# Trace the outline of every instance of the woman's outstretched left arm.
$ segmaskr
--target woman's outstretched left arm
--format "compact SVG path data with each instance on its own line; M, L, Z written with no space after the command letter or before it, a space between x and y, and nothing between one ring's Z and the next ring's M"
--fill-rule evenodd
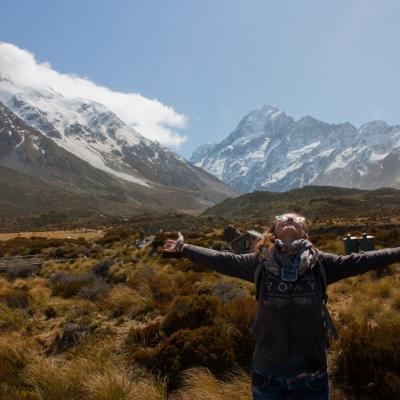
M328 284L333 283L345 278L361 274L375 268L386 266L400 261L400 247L388 248L380 250L370 251L358 253L354 253L344 256L339 256L329 253L319 252L320 261L323 263L326 271Z

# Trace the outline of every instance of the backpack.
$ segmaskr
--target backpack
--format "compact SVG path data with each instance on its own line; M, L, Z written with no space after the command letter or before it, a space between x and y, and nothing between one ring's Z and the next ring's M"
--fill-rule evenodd
M317 268L314 267L317 278L320 282L322 288L323 310L323 317L327 331L328 335L328 348L329 346L329 333L334 337L332 338L338 339L339 336L327 307L328 296L327 291L327 277L325 268L321 261L317 259ZM254 273L255 293L256 301L259 297L259 291L261 272L264 265L261 261L257 266Z

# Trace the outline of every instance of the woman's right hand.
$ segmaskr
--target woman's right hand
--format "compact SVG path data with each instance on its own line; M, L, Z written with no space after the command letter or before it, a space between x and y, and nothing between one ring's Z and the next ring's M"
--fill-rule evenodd
M184 239L183 235L179 232L178 233L178 239L176 240L168 239L163 246L162 251L166 253L177 253L177 244L184 241Z

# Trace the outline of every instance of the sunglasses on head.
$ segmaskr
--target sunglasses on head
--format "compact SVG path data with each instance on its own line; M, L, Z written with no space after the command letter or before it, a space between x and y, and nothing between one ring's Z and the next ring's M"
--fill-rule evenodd
M290 216L286 214L281 214L283 215L278 215L275 217L275 221L284 222L288 221L290 219L297 223L303 223L305 222L305 218L301 216Z

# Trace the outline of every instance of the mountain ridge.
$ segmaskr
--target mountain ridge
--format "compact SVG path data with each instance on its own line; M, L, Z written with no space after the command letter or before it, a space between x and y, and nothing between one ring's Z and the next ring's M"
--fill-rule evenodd
M235 130L219 143L201 147L194 151L190 161L208 171L242 193L260 190L284 191L307 185L328 185L369 189L385 186L400 188L400 172L395 176L387 166L394 164L394 159L400 161L397 150L400 146L400 125L390 126L385 121L371 121L363 124L358 128L347 122L335 124L330 124L308 115L296 120L277 107L269 105L265 105L260 108L252 111L242 118Z
M140 193L146 193L146 198L152 203L161 203L157 197L166 199L174 207L173 191L177 192L177 208L202 210L229 196L236 196L237 192L212 175L185 160L180 156L159 144L144 137L132 127L128 127L121 119L100 103L82 99L68 99L53 90L39 90L15 85L11 80L0 77L0 99L6 107L16 114L28 125L34 128L61 148L82 160L97 170L110 176L109 181L118 182L118 186L130 187L130 193L134 187ZM4 165L12 168L13 164L8 163ZM22 172L20 163L16 168ZM150 199L152 190L154 199ZM183 199L189 203L185 205ZM44 170L42 175L46 175Z
M225 197L223 190L224 185L216 186L216 190L211 187L218 180L196 166L192 167L197 173L206 187L203 192L176 187L169 187L154 183L149 187L132 182L120 179L116 176L95 168L85 161L64 149L51 139L27 124L0 102L0 166L15 170L20 173L50 184L53 189L97 199L96 203L98 212L107 211L114 214L137 213L145 211L167 209L186 209L201 210Z
M276 215L286 212L296 212L312 220L330 220L351 218L355 219L362 217L368 218L372 225L376 217L398 217L400 210L400 190L392 188L383 188L371 190L367 190L352 188L340 188L333 186L315 186L312 185L294 189L284 192L258 191L243 194L233 199L227 199L204 211L202 216L216 216L230 220L250 220L255 219L272 220Z

